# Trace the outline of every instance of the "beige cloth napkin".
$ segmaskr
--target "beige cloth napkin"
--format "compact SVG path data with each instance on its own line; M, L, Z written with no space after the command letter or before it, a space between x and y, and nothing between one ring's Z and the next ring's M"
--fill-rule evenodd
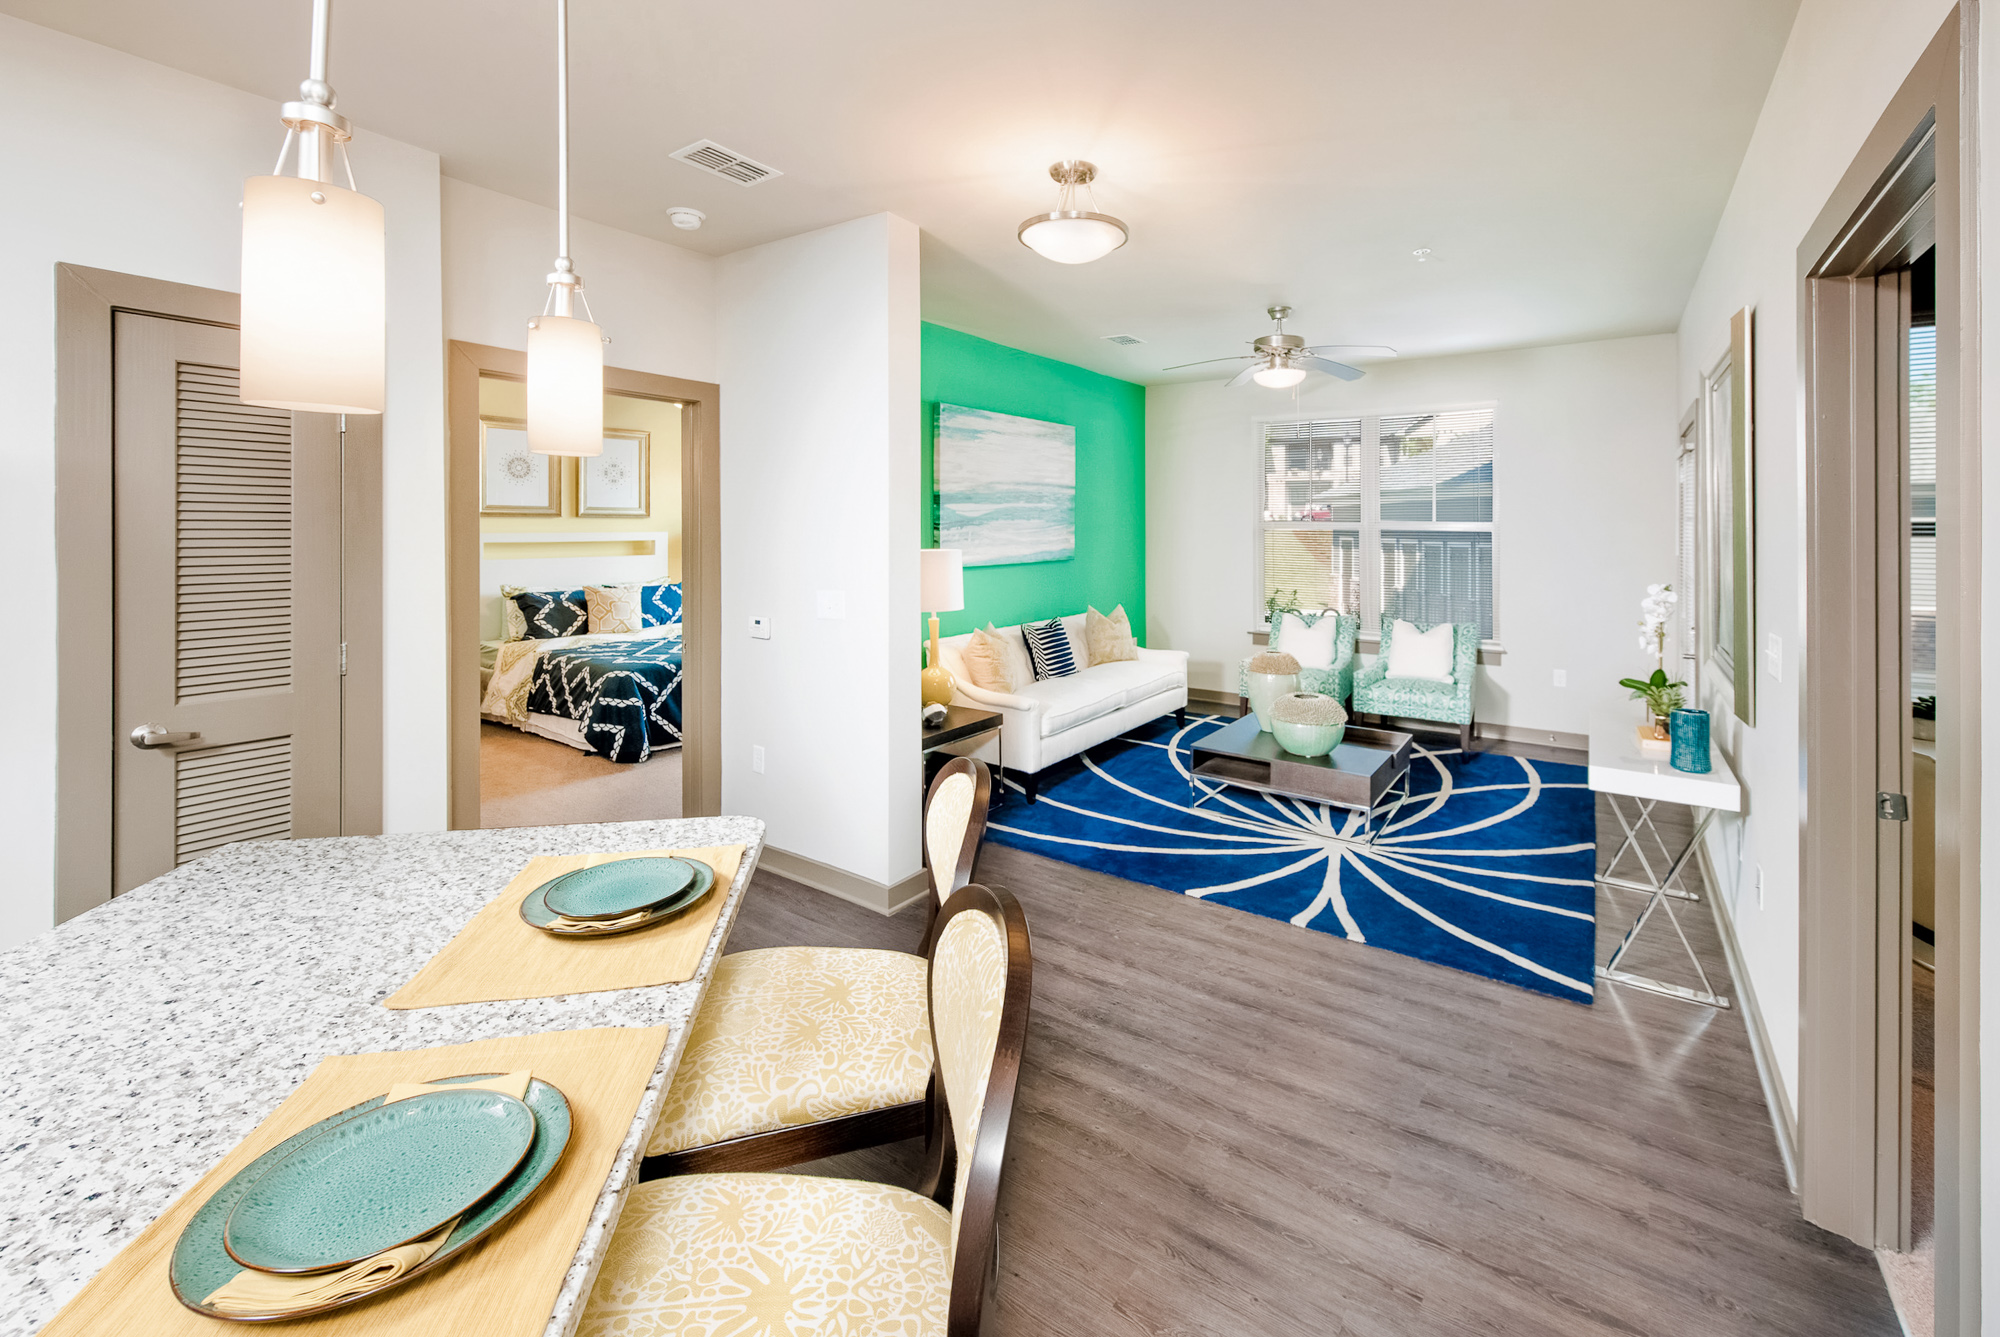
M581 920L558 915L548 927L564 931L607 933L643 922L651 912L647 910L639 910L613 920Z
M454 1218L430 1234L332 1272L305 1276L279 1275L246 1268L207 1297L204 1303L224 1313L269 1313L317 1307L367 1294L424 1263L445 1243L461 1218ZM403 1083L392 1085L382 1104L389 1104L437 1090L493 1090L524 1100L532 1073L521 1071L469 1083Z

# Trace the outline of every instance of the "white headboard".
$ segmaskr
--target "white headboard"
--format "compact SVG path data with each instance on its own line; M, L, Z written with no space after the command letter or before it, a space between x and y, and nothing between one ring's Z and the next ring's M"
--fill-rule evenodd
M670 557L664 550L643 556L533 556L497 558L484 556L484 544L572 544L594 542L622 545L638 541L656 541L660 550L666 547L668 535L661 531L637 533L568 534L564 533L483 534L480 574L480 636L483 641L499 638L502 629L501 586L510 585L536 590L566 590L588 585L658 583L672 580Z

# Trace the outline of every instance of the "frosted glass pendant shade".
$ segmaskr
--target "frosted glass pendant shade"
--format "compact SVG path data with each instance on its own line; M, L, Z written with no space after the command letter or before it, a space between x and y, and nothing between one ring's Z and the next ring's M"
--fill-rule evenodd
M526 406L528 443L532 452L556 455L597 456L603 449L603 343L600 327L589 321L571 317L544 315L533 321L528 337Z
M250 177L244 185L241 304L241 399L248 403L296 411L377 414L384 408L386 349L385 211L376 199L324 182L281 176Z
M1058 211L1024 221L1018 231L1019 240L1042 256L1058 263L1081 264L1095 261L1124 245L1129 237L1123 222L1106 215L1076 211Z
M1252 378L1258 385L1270 388L1289 388L1302 382L1307 377L1306 369L1283 365L1262 368L1254 373Z

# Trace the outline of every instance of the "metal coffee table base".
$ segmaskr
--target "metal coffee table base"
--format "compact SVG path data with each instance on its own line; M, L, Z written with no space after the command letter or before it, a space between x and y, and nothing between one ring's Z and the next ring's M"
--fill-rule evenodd
M1212 774L1190 774L1190 790L1194 795L1189 808L1199 808L1201 804L1231 788L1251 790L1360 813L1363 819L1362 832L1359 836L1334 836L1335 840L1359 846L1372 846L1380 834L1388 829L1401 807L1409 798L1409 772L1406 768L1383 796L1383 801L1370 806L1344 804L1321 797L1284 790L1249 779L1221 779ZM1212 779L1219 780L1211 786L1202 782Z
M1677 854L1670 851L1651 815L1659 800L1638 800L1636 821L1628 818L1617 793L1607 793L1607 799L1624 832L1625 839L1596 882L1605 887L1646 894L1647 902L1608 962L1596 967L1596 978L1685 1001L1721 1009L1731 1007L1729 998L1716 994L1696 953L1679 924L1671 900L1700 901L1700 894L1672 885L1699 844L1714 815L1714 809L1703 809L1689 841ZM1694 990L1618 968L1637 936L1662 906L1702 985ZM1638 838L1640 830L1649 830L1668 862L1662 875L1655 877L1652 864ZM1628 850L1636 855L1648 881L1642 883L1611 876Z

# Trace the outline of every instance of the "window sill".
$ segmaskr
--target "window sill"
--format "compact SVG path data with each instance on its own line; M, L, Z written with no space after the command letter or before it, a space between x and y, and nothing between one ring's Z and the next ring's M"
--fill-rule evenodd
M1481 665L1492 667L1503 666L1506 650L1503 644L1492 641L1483 641L1480 646L1478 661ZM1380 648L1379 636L1369 635L1357 638L1356 654L1378 655ZM1250 631L1250 638L1254 646L1267 646L1269 641L1267 629L1259 627Z

